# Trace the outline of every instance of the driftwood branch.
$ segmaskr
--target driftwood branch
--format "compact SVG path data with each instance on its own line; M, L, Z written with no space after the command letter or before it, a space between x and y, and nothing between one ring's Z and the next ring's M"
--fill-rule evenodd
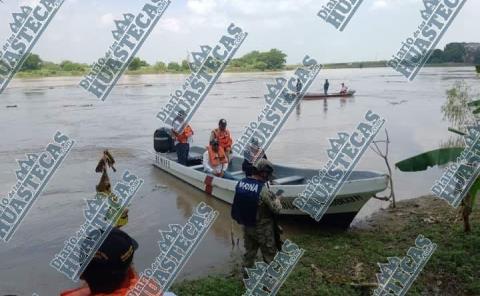
M388 201L391 200L392 202L392 207L395 208L396 206L396 202L395 197L393 180L392 171L388 158L389 152L389 144L391 144L387 128L385 131L386 138L385 140L373 141L371 146L368 147L373 151L379 156L384 159L385 163L386 164L389 176L389 184L390 194L389 196L381 197L374 196L374 198L384 201ZM378 143L384 143L385 145L385 151L384 153L380 147L379 147Z

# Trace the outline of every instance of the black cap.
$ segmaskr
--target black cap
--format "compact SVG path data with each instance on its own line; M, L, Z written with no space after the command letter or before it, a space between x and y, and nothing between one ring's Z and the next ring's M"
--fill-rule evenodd
M228 126L227 125L227 121L224 119L220 119L219 122L219 126L224 127Z
M88 269L92 268L104 270L123 270L128 269L132 262L134 253L138 248L138 243L126 233L117 228L113 228L88 265Z

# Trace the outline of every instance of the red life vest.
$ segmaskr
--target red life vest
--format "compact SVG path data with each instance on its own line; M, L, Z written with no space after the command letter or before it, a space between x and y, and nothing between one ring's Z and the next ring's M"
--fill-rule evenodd
M222 131L218 128L214 130L213 131L214 135L218 142L219 142L219 146L223 148L225 151L229 152L233 143L230 133L228 129L226 129L223 131Z
M188 125L187 125L180 134L175 133L176 139L179 143L188 143L188 138L192 136L194 134L192 128Z
M228 163L228 159L223 148L220 145L218 148L218 152L215 152L210 144L207 148L209 157L210 165L214 167L219 165L222 164Z

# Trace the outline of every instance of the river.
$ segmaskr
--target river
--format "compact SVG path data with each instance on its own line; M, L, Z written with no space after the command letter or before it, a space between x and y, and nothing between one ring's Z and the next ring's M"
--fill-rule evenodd
M159 229L166 230L171 223L184 224L199 201L205 201L220 212L219 217L176 281L209 273L229 271L230 264L240 257L243 251L231 245L231 220L229 216L229 206L152 167L153 131L161 125L155 115L167 101L169 93L180 87L186 75L143 75L123 77L105 102L100 102L77 86L79 78L14 79L0 97L0 124L2 139L0 143L0 192L3 197L15 183L16 159L22 159L25 153L42 151L58 129L76 141L74 148L44 190L9 244L0 243L0 294L31 295L34 291L40 295L58 295L60 291L77 285L49 266L49 262L63 246L63 242L77 230L83 222L84 199L93 198L100 175L93 172L103 149L109 148L116 159L118 173L109 173L113 183L121 178L121 172L127 169L145 179L130 208L130 222L124 229L139 242L140 246L135 256L135 267L140 271L149 266L159 252L157 244ZM480 90L479 79L473 68L424 68L414 82L407 82L388 68L322 70L309 91L321 91L326 77L330 82L330 91L339 90L341 81L358 92L353 98L303 102L291 116L267 152L270 159L277 163L320 169L327 158L328 138L341 131L352 132L369 109L385 117L391 142L389 157L391 164L420 152L436 148L449 139L448 122L444 121L440 109L446 98L446 91L458 80L465 80L477 94ZM206 145L211 129L215 127L220 118L226 118L233 137L239 137L247 124L256 118L263 107L266 84L278 76L288 77L289 72L281 73L261 73L223 74L190 123L195 131L194 144ZM428 193L436 178L440 176L441 170L435 168L424 172L407 174L394 170L395 190L399 201ZM386 172L384 161L371 151L367 151L356 168ZM356 217L354 223L360 221L379 208L389 206L386 202L371 200ZM293 225L286 225L287 234L301 230ZM381 131L376 139L383 139L385 134ZM238 238L239 232L235 227L234 235ZM15 104L17 108L5 108Z

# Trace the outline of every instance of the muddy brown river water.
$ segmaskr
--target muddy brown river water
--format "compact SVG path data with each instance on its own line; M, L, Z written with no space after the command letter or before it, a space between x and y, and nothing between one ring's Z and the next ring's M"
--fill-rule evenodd
M169 94L183 83L185 75L124 76L104 103L89 95L77 86L79 78L59 78L14 80L0 97L0 194L4 197L15 183L16 159L22 158L25 153L42 151L58 129L76 141L73 150L46 187L10 242L0 244L0 294L31 295L34 291L40 295L58 295L60 291L77 285L49 266L49 262L62 247L65 239L73 234L83 222L84 199L93 197L100 175L93 172L103 149L108 147L116 158L118 173L109 175L114 183L121 178L120 172L128 169L145 180L130 208L130 222L124 229L139 242L140 247L135 257L136 268L140 271L147 267L159 253L157 242L159 229L167 229L170 223L184 224L199 201L205 201L220 212L219 218L186 265L177 280L213 273L228 271L232 263L240 257L243 250L231 247L231 223L229 206L156 169L151 165L153 133L161 124L154 116L167 100ZM352 98L302 102L287 122L267 152L270 159L277 163L320 169L326 159L327 139L340 131L352 132L367 110L371 110L385 117L391 140L390 155L391 164L419 152L435 148L448 139L447 122L443 121L440 109L446 97L445 92L457 80L466 80L478 94L480 81L473 68L431 68L422 70L414 82L409 83L387 68L359 69L322 70L310 91L321 91L325 77L330 80L330 90L335 92L343 81L358 93ZM193 118L194 144L205 145L211 129L215 127L219 118L226 118L230 129L235 137L240 136L245 126L258 115L264 104L265 84L278 76L288 76L284 73L224 74ZM438 169L431 169L425 172L409 174L394 171L395 188L398 199L406 199L428 193L434 181L442 172ZM356 168L387 172L383 160L368 150ZM386 202L371 200L356 217L354 223L360 221L379 208L389 206ZM286 225L287 235L302 230L290 220ZM240 232L235 227L234 236L238 237ZM377 139L385 138L381 131ZM15 104L17 108L5 108Z

